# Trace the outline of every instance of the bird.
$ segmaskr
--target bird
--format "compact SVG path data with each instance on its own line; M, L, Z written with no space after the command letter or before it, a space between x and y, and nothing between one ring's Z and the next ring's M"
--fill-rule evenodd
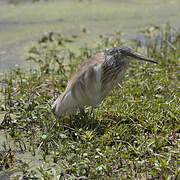
M68 82L67 86L65 90L55 101L52 106L53 111L56 116L75 115L79 109L81 113L85 113L84 109L89 106L96 107L100 104L112 89L121 82L127 69L129 65L130 59L141 60L158 64L158 62L141 54L126 46L120 46L118 47L114 47L110 49L95 54L82 64L76 72Z

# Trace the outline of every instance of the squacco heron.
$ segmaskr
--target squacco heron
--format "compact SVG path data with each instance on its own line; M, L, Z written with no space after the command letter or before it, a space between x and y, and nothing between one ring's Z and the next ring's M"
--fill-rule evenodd
M125 72L129 65L129 60L133 59L146 61L158 64L157 62L150 58L144 56L136 52L130 48L125 46L121 46L119 47L115 47L111 49L96 54L83 63L68 83L66 90L57 98L53 105L53 110L55 115L59 116L75 114L79 108L80 112L84 112L84 108L87 106L97 107L107 95L113 88L115 86L121 81L125 73Z

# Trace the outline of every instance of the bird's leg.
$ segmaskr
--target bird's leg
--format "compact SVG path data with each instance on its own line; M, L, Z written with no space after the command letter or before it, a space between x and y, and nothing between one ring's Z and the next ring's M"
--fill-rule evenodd
M92 106L90 112L89 111L90 119L90 123L89 124L91 129L94 129L95 128L97 124L95 118L96 118L95 115L94 111L95 113L94 109L97 108Z
M92 117L93 117L94 120L94 115L93 110L94 112L94 107L91 107L90 114L90 116L93 115Z
M85 116L86 114L84 108L85 107L79 107L80 113L81 115Z

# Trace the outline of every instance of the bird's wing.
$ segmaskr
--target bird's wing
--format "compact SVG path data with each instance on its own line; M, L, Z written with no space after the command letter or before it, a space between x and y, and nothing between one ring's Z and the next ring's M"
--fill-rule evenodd
M66 92L71 92L71 96L74 103L77 103L79 107L82 106L89 105L93 105L99 104L99 95L101 88L101 65L103 64L105 57L104 58L104 53L98 53L81 65L77 72L74 75L68 84L67 89L66 87Z
M68 83L68 85L64 93L60 95L56 101L54 103L53 107L55 114L59 115L70 114L74 113L78 107L82 107L85 105L94 105L98 104L98 93L96 93L100 90L101 84L100 86L101 74L101 64L103 64L105 57L104 58L104 53L98 53L90 58L85 62L81 65L77 71Z
M98 53L93 56L86 61L80 66L76 72L72 77L70 81L68 82L67 89L73 86L73 85L77 80L78 79L87 71L91 69L92 67L98 65L96 64L100 64L100 65L104 62L105 58L105 54L102 52L100 53Z

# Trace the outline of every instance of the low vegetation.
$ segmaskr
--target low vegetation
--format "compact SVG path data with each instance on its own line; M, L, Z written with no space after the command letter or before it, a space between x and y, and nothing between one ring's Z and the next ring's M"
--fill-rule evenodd
M19 68L7 72L0 76L1 88L1 104L0 108L3 119L0 126L0 130L5 136L3 146L1 143L0 162L0 170L12 174L11 179L17 179L22 176L25 179L175 179L179 179L180 167L180 125L180 95L179 84L180 76L179 72L180 44L180 33L171 29L170 25L164 29L154 26L141 30L143 37L143 41L136 39L129 42L125 42L120 32L111 37L98 36L96 46L92 48L87 44L76 51L69 48L71 43L75 42L78 36L63 36L62 34L51 32L45 35L33 46L29 49L27 60L34 62L35 68L26 71ZM78 113L76 116L56 118L53 114L51 108L52 103L65 88L68 80L76 70L79 64L95 53L114 46L124 45L129 45L138 51L158 61L158 65L143 62L131 61L129 69L121 84L115 88L103 102L100 106L92 111L91 108L87 108L85 117ZM30 153L33 158L29 160L19 158L21 154Z

